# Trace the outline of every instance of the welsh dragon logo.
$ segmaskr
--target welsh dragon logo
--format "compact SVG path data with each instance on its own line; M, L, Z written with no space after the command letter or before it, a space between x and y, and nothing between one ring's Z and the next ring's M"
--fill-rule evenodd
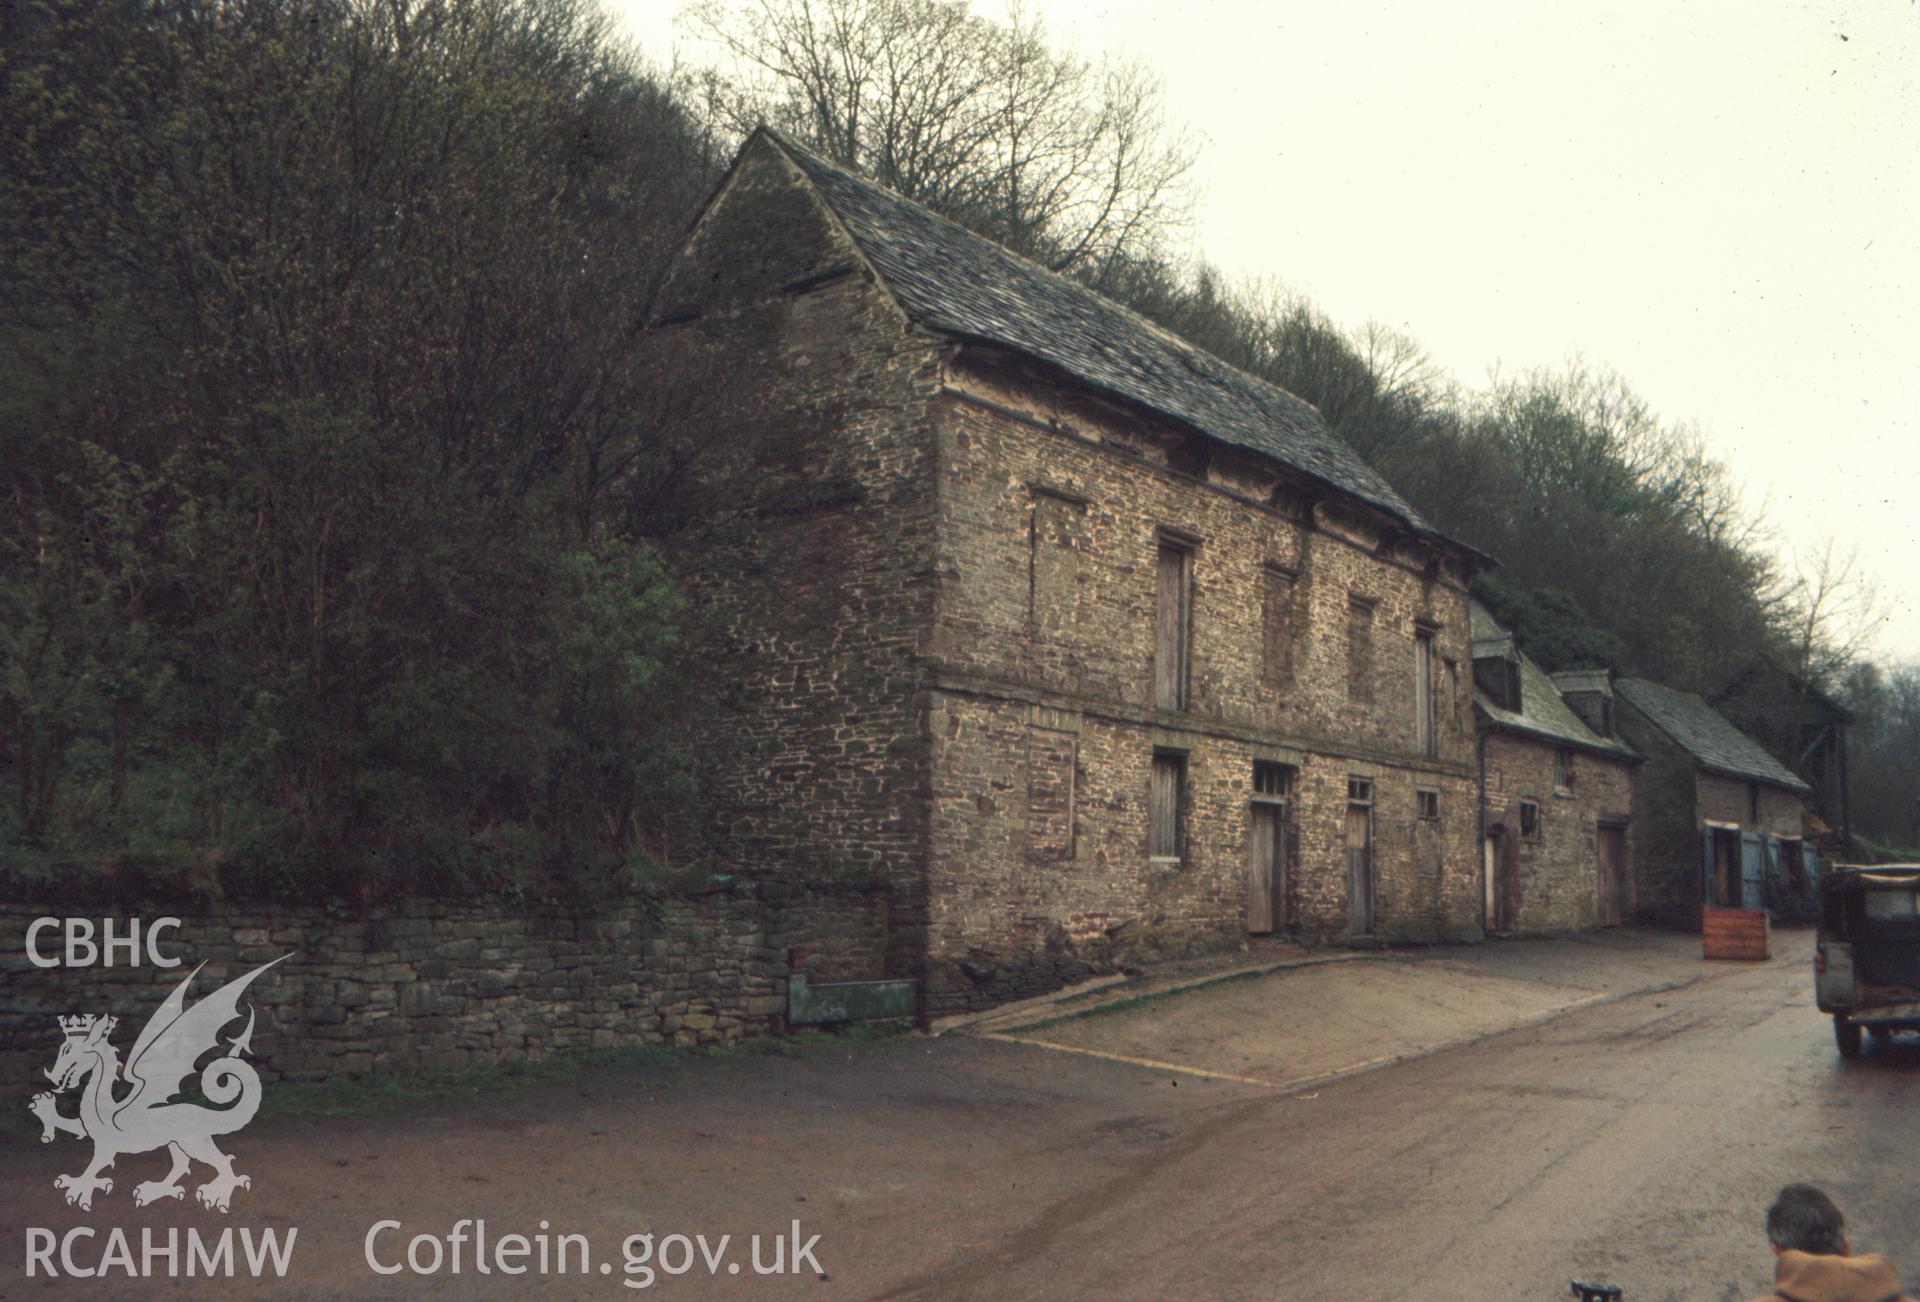
M239 1000L249 984L288 955L252 970L188 1007L185 994L199 967L177 986L142 1028L123 1069L110 1037L119 1019L86 1015L58 1019L64 1038L53 1067L45 1072L55 1090L35 1095L28 1107L43 1123L42 1142L51 1142L59 1132L93 1140L93 1159L81 1174L57 1176L54 1185L65 1192L66 1201L89 1211L95 1193L110 1194L114 1183L103 1175L121 1153L142 1153L166 1146L173 1165L165 1179L142 1182L133 1189L133 1202L140 1207L162 1198L183 1199L182 1181L195 1160L214 1169L214 1177L195 1191L199 1203L225 1213L236 1188L250 1188L250 1178L233 1172L233 1159L216 1146L213 1138L239 1131L251 1121L260 1105L261 1083L253 1066L245 1061L255 1021L250 1007L243 1032L222 1046L220 1032L239 1016ZM199 1089L213 1106L174 1099L202 1056L213 1050L224 1051L199 1072ZM66 1117L57 1111L57 1094L81 1088L78 1117ZM118 1098L115 1091L122 1078L132 1088Z

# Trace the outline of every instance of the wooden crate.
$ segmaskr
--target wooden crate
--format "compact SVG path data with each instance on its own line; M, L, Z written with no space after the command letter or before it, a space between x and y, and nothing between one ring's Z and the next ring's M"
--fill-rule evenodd
M1770 936L1767 910L1761 909L1705 907L1702 914L1703 932L1703 958L1710 959L1764 961L1770 957Z

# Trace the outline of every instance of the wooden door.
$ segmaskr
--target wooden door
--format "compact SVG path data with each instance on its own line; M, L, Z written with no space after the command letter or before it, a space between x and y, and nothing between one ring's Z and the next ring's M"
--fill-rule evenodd
M1598 910L1600 926L1616 926L1624 923L1628 907L1628 878L1625 827L1603 824L1598 827Z
M1499 898L1499 875L1498 868L1501 851L1501 837L1489 834L1483 841L1483 884L1485 929L1490 932L1502 930L1503 920L1500 915Z
M1374 879L1371 837L1371 806L1351 803L1347 814L1346 843L1348 866L1348 919L1350 931L1356 934L1371 933L1374 922Z
M1717 907L1741 907L1740 862L1740 835L1736 832L1715 828L1713 834L1715 872L1713 896L1708 902Z
M1256 804L1251 807L1251 825L1248 870L1247 926L1250 933L1264 934L1279 930L1284 924L1285 874L1284 829L1284 809L1278 805Z
M1740 875L1738 883L1738 894L1732 902L1738 907L1757 909L1762 907L1765 869L1765 838L1755 833L1742 833L1740 849Z

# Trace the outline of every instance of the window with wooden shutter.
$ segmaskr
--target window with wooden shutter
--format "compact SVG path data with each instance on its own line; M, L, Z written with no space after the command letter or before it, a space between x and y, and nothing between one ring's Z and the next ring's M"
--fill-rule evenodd
M1428 629L1417 629L1415 635L1416 662L1415 687L1416 730L1419 753L1424 756L1437 756L1437 720L1435 702L1435 677L1434 634Z
M1155 704L1160 709L1181 710L1186 709L1188 691L1190 607L1192 548L1176 542L1163 540L1158 547L1157 578L1157 631L1155 649Z
M1348 699L1358 703L1371 702L1373 685L1373 637L1374 605L1372 601L1353 596L1348 606Z
M1149 854L1154 861L1177 862L1183 857L1186 842L1185 811L1187 758L1178 752L1155 752L1152 763L1149 815Z
M1289 684L1292 671L1291 657L1295 591L1295 576L1283 570L1270 567L1265 571L1263 601L1263 646L1262 681L1270 686L1283 687Z

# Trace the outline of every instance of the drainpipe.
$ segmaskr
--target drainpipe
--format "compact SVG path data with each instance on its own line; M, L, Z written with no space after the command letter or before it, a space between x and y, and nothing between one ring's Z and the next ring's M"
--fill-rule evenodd
M1487 912L1488 895L1486 846L1487 838L1485 799L1486 788L1485 755L1487 731L1476 728L1477 774L1477 792L1476 815L1478 833L1476 847L1479 911L1482 923L1483 937L1488 933L1490 921Z

